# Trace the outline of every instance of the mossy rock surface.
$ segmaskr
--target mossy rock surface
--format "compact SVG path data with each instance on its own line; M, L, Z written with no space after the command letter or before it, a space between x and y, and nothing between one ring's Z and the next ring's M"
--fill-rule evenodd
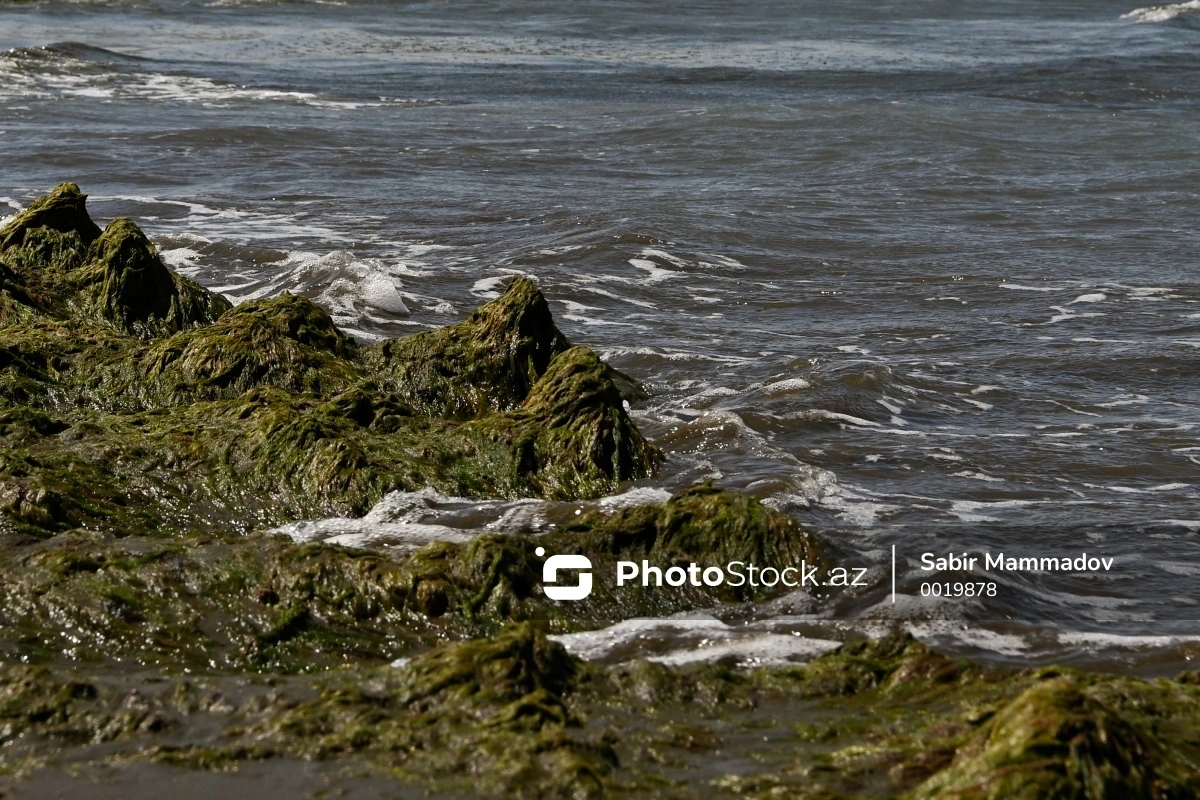
M118 219L103 231L89 219L79 187L64 183L0 230L0 744L0 786L32 771L152 763L197 770L233 770L252 761L327 761L457 796L708 798L1190 798L1200 795L1200 683L1192 673L1157 682L1060 670L999 672L941 656L905 635L850 643L810 664L739 671L718 665L669 666L641 661L605 666L581 662L550 637L636 616L658 616L760 599L771 593L716 587L615 588L615 562L645 560L660 566L829 563L832 551L794 520L746 497L705 483L656 504L585 513L549 533L483 534L466 543L434 542L411 552L371 552L264 535L266 528L297 519L362 515L389 492L427 488L470 497L592 499L653 474L662 454L639 434L625 407L641 388L556 329L544 296L524 278L459 325L367 347L342 334L322 308L291 294L237 306L168 270L136 224ZM541 590L547 556L584 553L594 565L594 592L580 603L554 603Z
M532 279L517 276L500 297L483 305L462 323L372 345L364 352L363 361L391 388L409 398L415 409L425 414L460 419L472 419L496 411L516 410L527 403L535 386L559 355L573 348L564 334L556 327L549 306ZM603 363L602 372L623 399L634 400L646 397L644 388L630 377Z
M431 487L460 496L594 498L652 474L662 457L630 421L613 370L585 348L571 347L554 325L545 299L529 279L516 279L505 294L460 325L366 348L337 330L328 314L307 299L288 294L231 307L225 300L167 269L144 234L129 220L115 220L102 233L89 218L78 186L64 184L11 221L0 235L0 280L4 280L0 325L0 412L7 451L0 463L0 528L37 536L89 527L119 535L165 535L207 529L199 515L242 530L307 517L362 514L389 491Z
M25 245L30 233L45 229L59 233L76 235L85 247L101 236L101 230L91 219L86 210L86 197L76 183L67 182L59 185L48 195L39 198L7 224L0 232L0 252Z
M508 625L490 637L438 645L402 664L248 682L203 675L179 675L147 681L129 673L117 680L23 665L0 666L0 767L26 769L58 764L64 754L115 766L145 760L189 769L229 770L253 761L298 759L351 764L456 796L543 798L576 797L926 798L967 797L1106 798L1191 798L1200 790L1194 722L1200 712L1200 692L1176 681L1148 681L1054 670L992 671L948 660L904 635L850 645L805 665L737 671L714 665L668 667L639 660L609 667L580 662L531 624Z
M1170 796L1156 773L1164 755L1152 732L1125 718L1066 677L1050 679L1029 688L998 712L978 738L961 749L955 764L922 787L914 796L947 800L1068 797L1101 800L1118 797L1133 800Z
M521 405L538 379L546 372L553 358L572 346L555 325L548 304L536 285L527 278L515 278L501 297L482 306L463 323L377 344L368 349L364 359L396 390L412 398L413 405L427 415L469 419L495 411L513 410Z
M666 587L653 590L614 586L615 560L649 558L659 563L715 565L704 538L677 536L701 510L716 517L741 512L758 522L730 532L727 554L786 551L811 561L823 557L818 543L791 520L740 495L704 487L643 509L654 518L649 521L628 512L586 515L568 528L544 535L483 534L466 543L434 542L410 552L371 552L316 543L298 544L282 536L228 536L214 518L204 519L211 532L169 537L116 537L74 530L44 540L11 532L0 552L0 642L8 642L6 652L27 663L135 664L147 668L301 672L353 663L382 663L416 652L440 639L491 635L513 620L525 620L562 633L586 629L629 617L658 615L711 607L757 595L725 588ZM546 558L557 552L584 553L595 563L593 595L581 603L551 602L542 590Z
M29 320L45 315L58 320L87 320L109 325L122 332L147 337L170 334L192 326L210 323L231 306L226 299L167 269L156 250L136 224L126 218L113 221L103 232L90 218L85 208L86 198L74 183L63 183L47 196L40 198L0 230L0 280L0 325L10 319Z

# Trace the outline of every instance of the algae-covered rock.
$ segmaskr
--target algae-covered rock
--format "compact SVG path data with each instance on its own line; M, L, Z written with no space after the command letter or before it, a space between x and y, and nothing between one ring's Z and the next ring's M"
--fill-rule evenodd
M570 348L570 343L554 324L548 303L529 278L516 278L501 297L480 307L463 323L379 343L368 350L365 359L420 411L427 414L468 419L493 411L511 410L520 406L555 356Z
M789 552L812 560L820 556L812 537L786 518L739 494L704 489L646 508L650 521L629 513L588 515L568 528L540 536L483 534L464 544L437 541L412 552L366 552L316 543L294 544L282 537L222 537L221 507L192 497L185 507L173 510L141 501L136 504L76 507L64 504L76 492L11 481L5 496L10 547L0 550L0 636L25 661L115 661L161 667L303 671L349 661L361 664L387 662L423 642L446 636L465 637L492 634L513 620L540 620L562 631L593 627L607 620L670 614L770 592L721 588L614 586L614 560L649 558L656 563L714 565L718 556L706 550L705 539L678 536L705 523L680 520L705 508L717 518L742 512L754 522L733 533L727 552ZM596 566L593 595L580 603L557 603L541 590L546 553L586 553ZM854 673L854 687L873 688L887 672L883 656L858 654L858 668L836 670L837 680ZM105 529L105 523L146 529L175 525L199 532L168 537L100 537L82 527ZM102 472L84 472L80 480L93 483L101 495L110 489ZM37 536L49 526L59 534L35 544L15 536ZM53 428L53 418L29 422ZM160 516L147 515L145 506L159 508Z
M849 644L808 664L737 671L709 663L675 667L636 661L607 666L581 662L527 623L499 628L492 637L440 644L392 667L355 666L314 676L243 678L201 674L161 676L149 681L126 669L98 679L86 665L66 670L0 665L0 772L44 764L55 770L93 760L115 770L134 762L152 761L195 770L227 770L266 759L319 761L417 783L436 796L493 797L849 798L1010 797L1065 798L1196 797L1200 693L1185 684L1050 670L1016 672L959 665L952 680L930 665L955 663L902 635ZM77 572L103 572L104 566L80 561ZM863 683L864 664L876 679Z
M485 628L508 619L534 619L550 622L560 629L576 629L633 617L657 616L781 593L786 587L662 585L637 582L616 586L616 561L647 561L662 568L673 566L725 567L729 562L824 565L826 556L817 538L785 515L769 509L752 498L705 484L678 494L664 503L639 506L610 513L588 512L563 528L537 536L482 534L467 544L436 542L415 551L405 559L407 607L426 616L478 623ZM587 555L593 566L592 594L580 601L560 603L549 600L541 590L545 559L558 552Z
M590 498L605 495L623 482L649 477L663 459L660 451L645 440L624 409L622 399L603 362L588 348L574 347L555 356L518 409L508 414L494 415L470 422L464 427L491 440L509 442L518 456L516 467L520 479L529 482L536 494L553 499Z
M465 642L438 648L415 659L404 668L399 696L405 705L425 711L437 709L472 710L476 713L501 712L512 703L522 699L547 698L561 706L561 695L573 688L578 662L569 656L563 646L540 635L528 622L507 628L494 638ZM558 723L565 723L565 709L552 716Z
M528 624L509 627L492 639L449 644L415 658L398 671L367 684L334 681L317 697L250 729L247 734L276 751L314 759L354 753L380 762L400 775L432 781L451 791L510 797L603 797L606 776L617 764L610 745L595 737L582 735L565 696L573 689L580 663Z
M495 411L513 410L525 404L533 389L556 357L573 347L556 326L544 296L529 277L516 277L500 297L483 305L463 323L379 343L364 353L366 363L424 414L469 419ZM602 369L624 399L631 400L646 397L640 384L604 363Z
M228 301L165 267L152 244L131 220L117 219L102 232L85 211L86 197L74 183L63 183L49 195L38 199L0 231L0 295L0 325L16 318L45 315L61 320L80 317L108 322L124 332L143 336L169 334L193 325L210 323L231 306Z
M571 348L554 326L544 296L526 279L461 325L363 349L337 329L327 313L308 300L290 294L237 307L166 268L145 235L130 220L116 220L102 233L89 221L79 187L64 185L6 226L0 270L0 402L28 405L59 420L59 429L48 435L12 416L4 434L12 449L0 467L0 527L40 536L87 526L121 535L194 531L200 514L234 523L233 530L313 516L362 514L390 491L433 487L457 496L591 498L614 492L623 482L650 476L662 457L629 420L613 371L586 348Z
M1070 679L1057 678L1032 686L997 714L978 741L964 749L963 756L954 766L929 781L913 796L943 799L990 798L1034 799L1067 797L1094 800L1109 798L1153 798L1163 796L1153 777L1157 751L1148 736L1106 706L1084 693Z
M590 511L567 526L564 531L584 549L599 552L619 553L626 557L648 557L658 563L703 558L716 565L736 561L763 565L787 565L806 561L817 564L821 559L821 546L816 537L807 532L788 515L772 510L750 496L722 489L710 481L685 489L662 504L625 507L614 512Z
M228 301L194 282L167 269L142 231L129 219L118 219L111 223L98 238L89 245L86 262L70 276L81 295L80 304L87 310L131 333L158 335L173 333L194 325L210 323L231 307Z
M154 343L138 361L141 370L131 373L131 388L168 405L239 396L257 386L272 385L295 393L308 392L321 396L341 393L364 379L348 360L354 350L354 342L335 327L328 313L308 299L287 293L276 299L249 301L222 315L212 326L188 330Z
M1193 797L1200 788L1200 773L1194 760L1196 753L1195 741L1190 747L1177 740L1165 743L1161 736L1179 732L1170 719L1197 697L1130 682L1118 687L1083 676L1057 676L1052 670L1046 679L1033 685L995 713L976 738L960 748L954 764L915 790L912 797L943 800L1075 798L1090 800ZM1193 704L1187 713L1196 714Z
M0 556L0 636L11 656L29 662L109 663L168 669L304 672L350 663L384 664L421 642L438 637L440 630L404 607L408 574L399 563L382 555L317 545L297 545L275 538L221 541L200 537L154 543L143 539L113 541L61 536L38 546L10 547Z
M39 198L7 224L0 232L0 252L24 245L30 232L45 229L64 234L75 234L84 247L88 246L101 235L101 229L90 219L85 206L87 195L83 194L76 183L66 182L58 185L49 195Z

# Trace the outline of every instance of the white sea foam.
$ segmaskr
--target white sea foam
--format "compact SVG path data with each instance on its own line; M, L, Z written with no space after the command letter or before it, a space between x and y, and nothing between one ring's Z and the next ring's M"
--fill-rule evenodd
M1186 14L1200 13L1200 0L1190 0L1189 2L1137 8L1123 15L1122 18L1132 19L1141 23L1166 22Z
M789 412L780 415L780 419L809 420L825 420L841 422L860 427L880 428L879 423L839 412L834 412L823 409L806 409L801 411Z
M1124 635L1094 632L1060 632L1057 637L1060 644L1077 646L1081 645L1090 646L1096 649L1129 649L1162 648L1192 642L1200 642L1200 637L1194 636L1166 635Z
M273 278L268 284L250 280L245 286L223 286L223 291L238 301L274 295L285 289L308 296L328 311L335 322L344 327L354 329L362 323L363 314L406 315L410 312L399 289L402 285L385 261L372 258L360 259L348 251L336 251L324 254L302 251L294 251L272 266Z
M8 50L0 55L0 98L43 99L91 98L106 101L129 99L196 104L209 108L223 108L246 103L287 103L341 111L399 105L435 105L441 102L434 98L388 97L348 100L325 94L284 88L241 85L206 76L152 71L150 67L155 61L71 43Z
M655 262L648 259L634 258L627 261L636 268L647 272L645 279L647 282L654 283L674 277L678 277L681 273L663 268L656 264Z
M952 474L955 477L960 477L983 481L996 483L1007 482L1005 479L993 476L980 471L963 470Z
M610 513L632 506L667 502L672 493L660 488L636 487L623 493L588 501L563 503L531 499L509 500L486 500L449 496L428 488L413 492L394 491L389 493L362 518L332 518L292 522L273 529L269 533L285 535L299 542L320 541L362 547L413 549L433 541L466 542L483 533L540 533L554 528L553 519L566 520L588 508Z
M677 267L686 267L689 263L687 260L663 250L654 248L642 248L641 255L647 258L657 258L668 262Z
M811 388L812 384L807 380L800 378L793 378L773 382L757 387L762 393L772 395L803 391Z
M803 636L764 633L723 642L706 641L699 644L693 649L686 649L659 656L651 656L647 660L668 665L679 665L702 662L731 661L742 667L752 667L784 664L814 658L839 647L840 643L835 641L809 638Z
M622 621L604 629L549 637L562 643L569 652L588 660L620 660L636 657L655 662L673 665L710 661L730 661L745 667L787 663L810 659L841 646L840 642L797 635L773 633L758 625L731 626L711 616L692 614L685 616L661 619L638 618Z
M623 493L602 498L596 502L604 512L611 512L626 508L642 505L665 503L673 495L665 489L648 487L635 487Z
M1062 291L1057 287L1032 286L1008 283L1002 283L998 286L1004 289L1024 291L1047 292Z
M941 621L930 621L905 625L906 629L917 639L934 646L942 644L947 640L1008 656L1020 656L1026 654L1030 648L1029 643L1021 636L1001 633L957 622Z

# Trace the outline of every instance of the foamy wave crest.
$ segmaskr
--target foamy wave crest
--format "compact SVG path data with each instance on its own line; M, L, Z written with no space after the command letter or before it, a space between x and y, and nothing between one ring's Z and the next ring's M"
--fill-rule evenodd
M374 258L358 258L347 250L323 254L292 250L282 260L272 263L271 275L267 278L257 274L236 274L223 276L225 283L211 287L236 302L276 296L285 290L308 297L329 312L335 323L350 333L366 339L378 338L380 334L375 328L409 315L399 274L406 272L405 265ZM206 277L203 253L196 244L182 244L160 251L165 263L183 274L198 278Z
M1200 0L1190 0L1189 2L1137 8L1123 15L1122 18L1132 19L1138 22L1163 22L1172 20L1184 15L1200 13Z
M626 620L600 630L553 636L575 655L588 660L615 662L636 658L671 665L678 665L701 662L720 662L742 667L777 665L809 660L841 646L838 640L813 638L794 632L775 633L771 622L755 623L732 626L714 617L703 614L687 614L663 619L641 618Z
M105 100L128 98L158 102L196 103L209 107L222 108L250 102L282 102L315 107L347 110L388 105L427 104L422 100L380 97L372 100L342 100L311 92L239 85L207 77L149 70L151 61L73 42L43 46L11 49L0 56L0 98L39 99L95 98Z
M348 546L411 550L433 541L466 542L483 533L535 533L546 532L573 519L585 508L594 508L610 513L626 507L665 502L671 495L665 490L644 487L630 489L624 493L584 502L560 502L531 499L509 500L486 500L449 496L428 488L415 492L394 491L388 494L363 518L335 518L294 522L273 529L271 533L285 535L299 542L321 541Z

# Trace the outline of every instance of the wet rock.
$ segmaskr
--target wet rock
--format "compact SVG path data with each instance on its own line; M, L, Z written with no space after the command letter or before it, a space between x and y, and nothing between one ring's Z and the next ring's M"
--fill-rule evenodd
M90 219L85 206L87 195L83 194L76 183L66 182L58 185L49 195L38 198L25 210L19 214L0 231L0 252L24 245L30 232L45 229L64 234L74 234L85 247L101 236L101 229Z
M287 293L276 299L250 301L226 312L213 325L187 330L155 343L137 360L140 370L132 371L130 390L143 392L151 403L176 404L239 396L258 386L275 386L294 393L307 392L320 395L342 392L364 379L348 361L355 344L335 327L329 314L308 299Z
M429 415L468 419L494 411L512 410L520 406L555 356L570 348L570 343L555 325L546 299L530 279L522 277L513 281L501 297L483 305L462 323L400 339L387 340L367 350L365 360L420 411Z
M673 496L664 504L637 506L621 509L614 513L590 512L566 527L565 532L573 536L588 550L621 553L627 558L648 557L656 563L704 559L706 563L723 564L734 561L764 565L793 565L805 560L815 564L821 561L821 546L816 537L805 531L789 516L773 511L749 496L722 489L711 482L704 482Z
M622 399L600 359L588 348L574 347L555 356L517 411L503 415L495 415L468 423L467 428L495 441L508 441L518 455L516 463L517 477L531 486L535 494L554 499L592 498L611 493L623 482L651 476L663 458L660 451L644 439L624 409Z
M432 793L479 797L746 797L909 798L982 797L1057 798L1191 798L1197 793L1195 721L1200 713L1200 697L1189 685L1051 670L1018 672L962 668L954 681L919 665L950 661L903 635L853 643L804 665L738 671L710 663L673 667L637 661L603 667L574 659L532 624L518 624L470 641L444 642L389 667L352 666L312 676L161 676L151 682L126 668L95 679L93 666L75 665L70 671L20 665L0 666L0 768L154 761L188 769L230 771L257 759L317 760L419 783ZM323 612L281 614L269 635L289 642L313 636ZM95 558L72 575L98 575L111 568L112 559Z
M59 185L50 195L39 198L0 231L0 296L0 324L15 318L24 321L47 315L58 320L81 316L110 323L123 332L146 336L169 334L197 324L210 323L230 307L228 301L166 268L141 230L131 220L117 219L102 233L86 212L86 198L75 184L67 183Z
M1113 798L1148 799L1174 795L1156 781L1155 766L1160 749L1148 733L1083 691L1068 678L1056 678L1032 686L999 712L978 739L962 750L954 765L916 790L914 798L962 799L991 798L1041 799L1070 797L1091 800Z
M533 696L541 700L548 698L561 708L561 695L573 688L578 664L559 643L544 638L528 622L507 628L494 638L460 643L436 649L413 660L404 668L400 694L401 702L410 707L424 711L454 707L501 711L516 701ZM563 725L566 714L564 709L551 714L552 721Z
M573 688L580 665L528 624L506 628L493 638L444 645L415 658L402 668L366 681L334 681L318 696L250 729L247 734L277 752L308 758L327 758L355 753L384 761L391 769L437 783L448 790L511 797L600 797L604 792L604 778L617 762L609 745L570 730L580 725L569 708L566 696Z
M128 332L143 335L161 335L176 332L195 325L210 323L231 307L228 301L165 267L152 244L130 219L117 219L89 246L86 262L72 274L72 282L79 290L83 308Z
M133 519L120 508L138 509L158 534L196 529L189 518L171 510L182 505L218 510L218 518L251 518L267 524L303 517L362 514L388 491L432 487L460 496L598 497L652 473L662 457L629 420L611 369L585 348L571 348L555 327L544 298L529 280L517 280L501 300L485 305L468 323L363 350L334 326L328 314L305 298L289 295L230 308L226 301L166 269L143 233L129 220L116 220L99 236L85 235L83 195L68 187L33 206L67 211L22 214L5 234L15 244L2 254L14 312L0 321L0 383L7 391L1 402L29 404L58 416L62 430L56 437L15 423L4 430L12 455L0 468L11 526L36 535L90 524L122 535L149 530L115 530ZM80 482L62 472L79 470L104 476L83 499Z
M386 340L366 350L364 360L390 387L407 398L423 414L469 420L489 412L514 410L526 404L531 392L556 357L573 347L555 325L546 299L530 278L518 277L511 282L502 296L481 306L465 322L401 339ZM647 396L637 381L604 364L602 369L624 399L633 401Z

